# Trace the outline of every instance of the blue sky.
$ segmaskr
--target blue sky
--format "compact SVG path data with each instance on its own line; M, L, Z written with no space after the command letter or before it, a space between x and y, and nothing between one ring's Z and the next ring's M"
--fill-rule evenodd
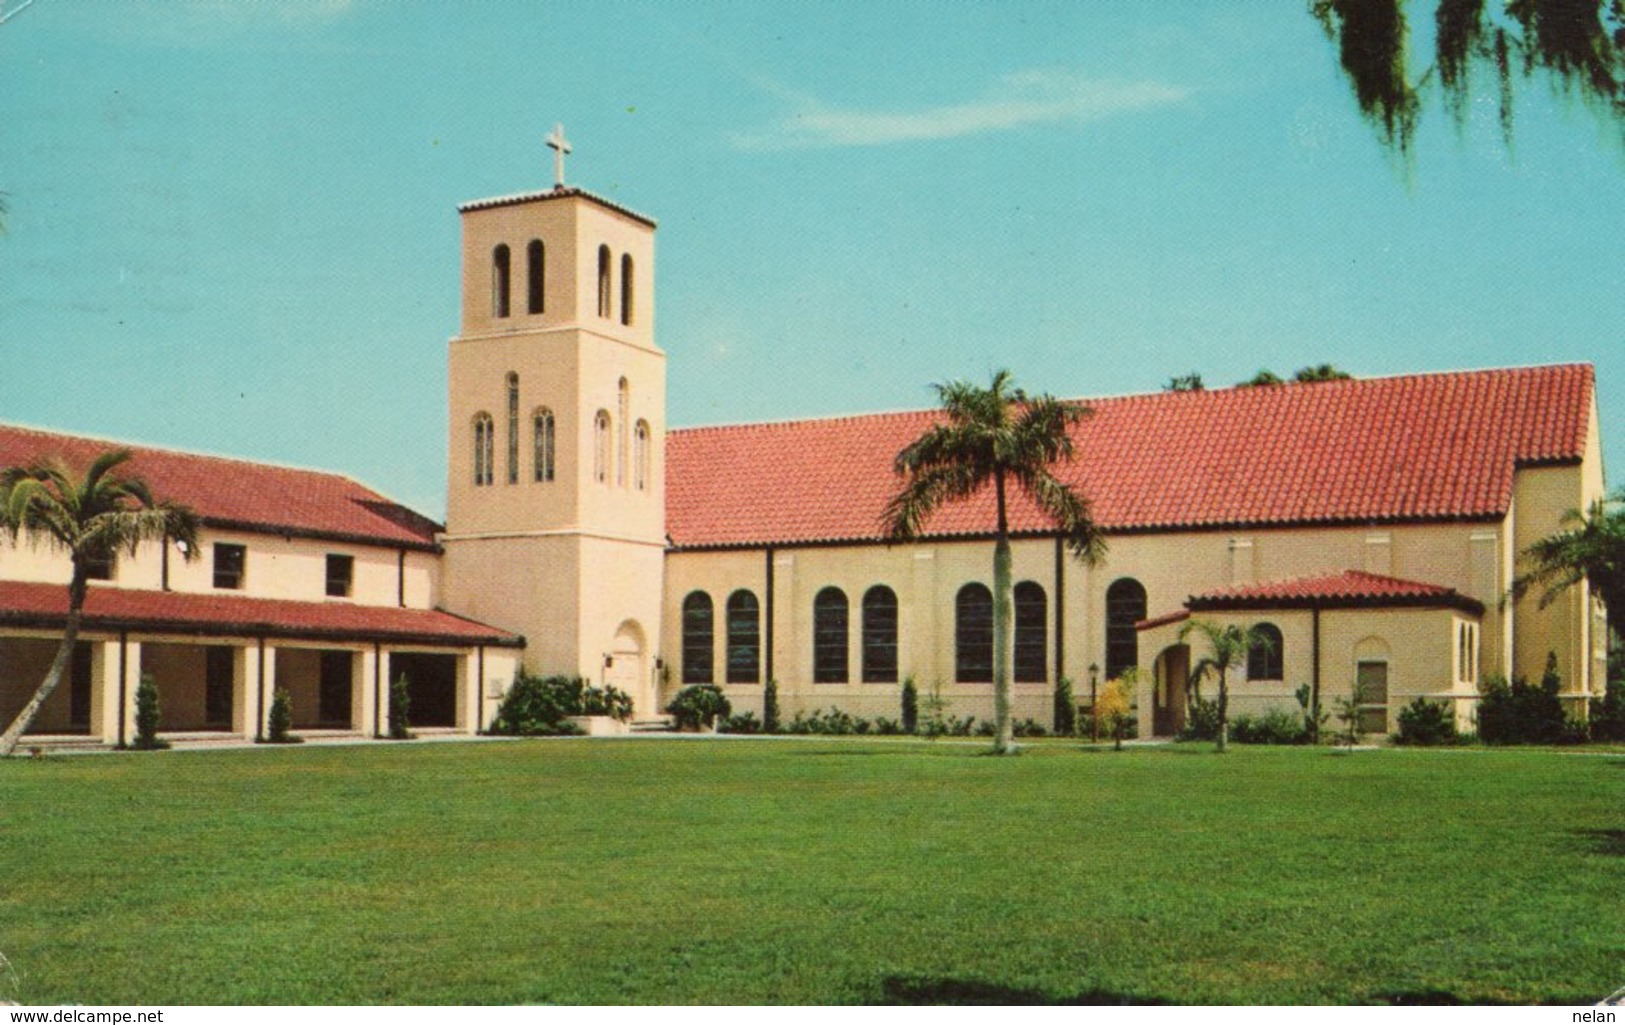
M658 219L657 339L670 356L668 419L675 426L916 407L930 403L928 383L1009 366L1027 386L1069 396L1156 390L1172 375L1198 370L1211 386L1328 361L1362 375L1578 360L1597 364L1609 480L1625 481L1624 161L1584 111L1539 85L1522 90L1516 149L1501 146L1492 104L1476 105L1463 133L1430 107L1408 171L1376 145L1306 4L462 4L184 0L166 4L2 0L0 32L0 187L12 208L0 247L0 420L344 472L438 517L445 501L445 342L458 328L458 201L551 185L544 135L559 120L575 145L569 180Z

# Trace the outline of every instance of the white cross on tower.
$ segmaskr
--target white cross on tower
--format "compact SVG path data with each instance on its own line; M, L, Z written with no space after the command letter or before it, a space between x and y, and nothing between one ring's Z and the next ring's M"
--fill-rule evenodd
M545 142L548 147L554 150L555 187L562 188L564 184L564 156L572 152L572 147L565 137L563 132L562 123L558 123L551 134L546 137Z

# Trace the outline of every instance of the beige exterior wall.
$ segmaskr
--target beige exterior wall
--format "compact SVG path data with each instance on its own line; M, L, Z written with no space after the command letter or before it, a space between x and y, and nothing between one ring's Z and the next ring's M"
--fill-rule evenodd
M402 567L402 549L278 536L271 534L206 529L201 532L197 558L188 563L172 545L168 557L168 589L188 593L237 593L253 597L306 601L346 601L358 604L395 606L400 603L403 581L406 607L432 608L438 597L439 557L433 552L406 549ZM0 579L66 585L72 570L67 558L48 546L0 540ZM117 560L111 581L91 581L91 586L155 590L162 589L164 552L158 543L142 544L134 557L124 554ZM213 550L214 543L240 544L246 548L244 580L240 591L223 591L214 587ZM329 598L326 594L326 558L329 554L350 556L354 561L352 590L349 598Z

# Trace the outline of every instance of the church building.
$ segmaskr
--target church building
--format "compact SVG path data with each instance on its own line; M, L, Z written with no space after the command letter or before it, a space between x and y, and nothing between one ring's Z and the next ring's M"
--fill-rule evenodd
M340 475L135 446L130 471L203 517L198 551L153 544L97 570L70 674L34 724L36 737L122 744L134 736L134 689L144 673L158 682L169 735L263 737L272 693L289 693L296 731L385 736L390 680L409 678L413 728L475 733L489 724L516 672L577 674L632 694L638 719L654 720L683 685L717 684L739 711L761 712L766 681L775 680L783 716L825 708L896 719L904 680L947 700L949 715L990 717L992 706L992 496L941 509L918 544L888 544L880 513L900 485L892 458L935 420L931 410L675 430L666 425L666 355L655 341L655 221L563 181L561 134L555 187L462 204L461 328L449 344L448 518L441 526ZM1420 696L1448 704L1467 725L1486 674L1539 676L1552 652L1574 711L1604 687L1606 638L1602 606L1580 585L1548 604L1503 602L1520 551L1605 493L1593 368L1574 364L1084 399L1092 413L1075 428L1076 457L1057 472L1088 499L1109 546L1098 566L1077 562L1031 504L1013 505L1015 715L1049 725L1059 677L1078 690L1137 669L1141 735L1171 736L1184 725L1200 643L1179 636L1190 618L1262 626L1275 642L1232 673L1233 710L1296 709L1295 689L1314 684L1325 702L1357 694L1365 731L1391 732L1399 708ZM0 542L0 719L9 722L42 680L65 621L68 560L47 547ZM55 455L79 470L115 442L0 425L0 467Z

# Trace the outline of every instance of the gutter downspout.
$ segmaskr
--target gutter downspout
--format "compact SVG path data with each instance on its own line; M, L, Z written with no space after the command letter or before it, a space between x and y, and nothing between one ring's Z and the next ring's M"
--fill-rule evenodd
M1055 678L1057 684L1064 676L1064 623L1065 551L1063 536L1058 533L1055 539L1054 570L1055 633L1054 644Z
M475 712L474 735L483 735L483 715L485 695L485 647L482 645L477 648L477 702Z
M381 644L375 641L374 646L374 739L381 739L383 736L381 719L382 683L382 665Z
M398 606L404 608L406 604L405 565L406 559L406 549L401 547L398 551Z
M1319 719L1321 708L1321 609L1318 603L1311 606L1312 616L1312 689L1310 709L1314 742L1319 743Z
M774 658L775 644L774 637L775 605L774 562L775 550L771 545L764 548L765 558L765 632L766 650L764 682L774 680Z

